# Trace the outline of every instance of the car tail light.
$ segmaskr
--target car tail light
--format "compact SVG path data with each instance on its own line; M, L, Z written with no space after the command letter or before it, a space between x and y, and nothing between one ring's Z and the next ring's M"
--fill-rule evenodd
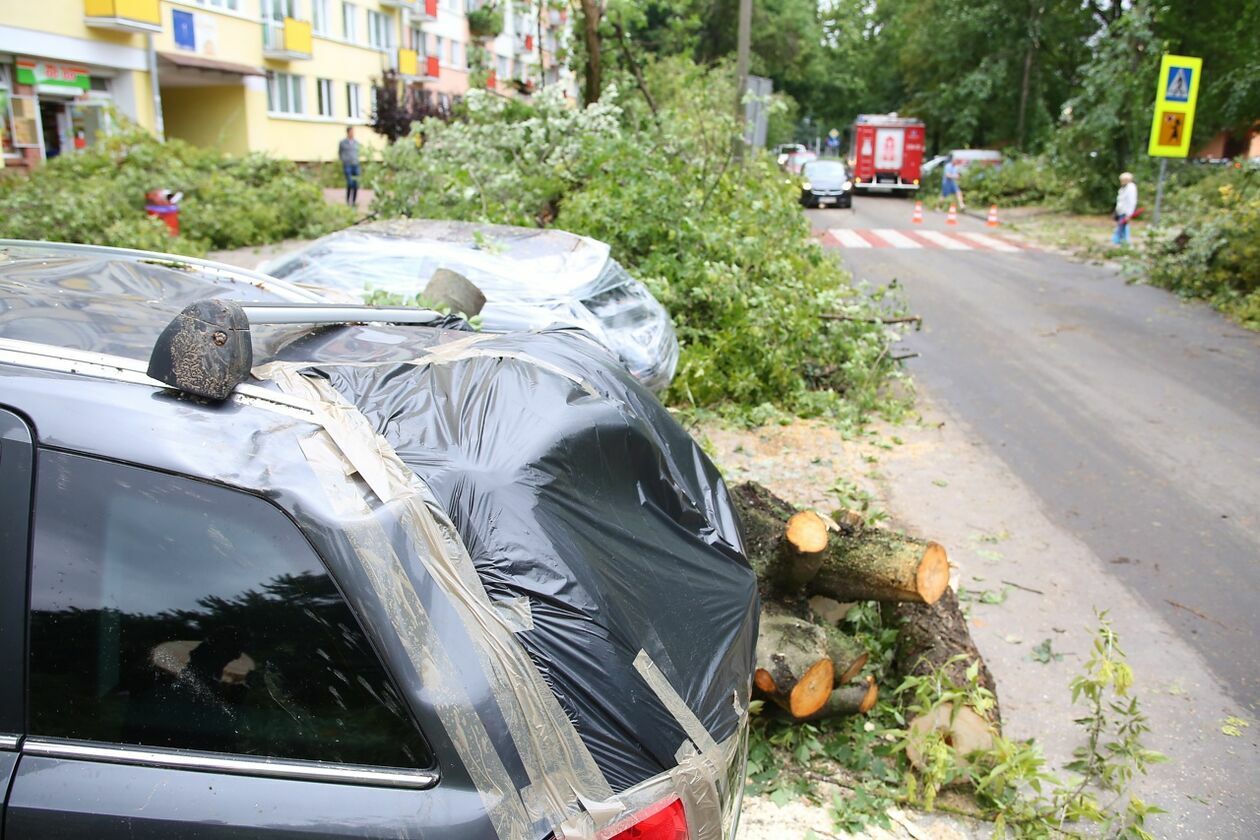
M613 827L613 833L607 836L607 840L690 840L684 808L681 800L674 798L656 804L636 814L627 820Z

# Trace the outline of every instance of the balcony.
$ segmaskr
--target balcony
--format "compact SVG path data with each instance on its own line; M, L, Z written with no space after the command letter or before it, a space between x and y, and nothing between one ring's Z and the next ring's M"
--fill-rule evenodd
M397 9L410 11L412 22L436 21L438 17L438 0L379 0L382 9Z
M312 58L312 34L310 22L286 17L282 23L266 19L263 24L264 58L284 61L299 60L308 60Z
M84 0L84 22L88 27L108 29L132 33L156 33L162 31L161 17L159 0Z
M418 74L418 56L416 50L401 48L396 50L394 61L394 69L402 76L408 78L415 78Z
M424 61L424 76L421 78L425 81L438 81L440 74L440 68L438 56L427 56Z

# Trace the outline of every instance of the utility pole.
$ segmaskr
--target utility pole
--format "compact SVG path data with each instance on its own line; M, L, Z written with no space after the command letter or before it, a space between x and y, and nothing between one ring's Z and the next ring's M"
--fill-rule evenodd
M747 134L746 111L744 100L747 92L749 72L752 6L752 0L740 0L738 26L737 51L736 118L741 131L735 140L734 153L736 160L742 161L745 149L745 139Z

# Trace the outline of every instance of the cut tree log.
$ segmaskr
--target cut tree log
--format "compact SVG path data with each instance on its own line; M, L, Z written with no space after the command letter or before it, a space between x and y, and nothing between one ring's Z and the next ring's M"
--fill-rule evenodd
M812 615L789 612L785 606L770 603L763 611L756 653L755 687L796 719L805 719L827 703L828 695L838 686L842 686L856 677L867 662L869 654L861 643L832 625L813 619Z
M744 527L746 553L759 581L763 601L821 594L842 602L862 600L935 602L948 585L949 569L947 553L940 544L862 525L859 519L841 517L838 533L830 534L823 519L812 512L801 512L759 484L745 482L732 488L732 497ZM821 551L815 549L820 520L827 540Z
M800 617L783 613L763 612L756 650L756 670L754 676L755 685L774 702L795 718L802 719L814 713L826 703L835 683L835 668L828 651L828 636L824 627Z
M782 565L781 574L783 587L796 590L811 581L818 573L825 558L828 542L828 527L823 517L810 509L794 513L787 521L781 551L785 556L781 558Z
M831 547L817 574L808 585L811 592L843 600L875 600L883 602L919 601L928 604L934 603L948 587L949 567L947 552L939 543L915 538L888 530L865 527L850 533L842 532L833 536Z
M841 631L833 625L823 625L826 636L826 651L834 666L836 685L844 685L856 677L867 662L870 654L857 639Z
M868 675L864 680L854 684L842 685L834 689L825 704L817 712L805 719L811 721L834 717L864 714L873 708L878 699L878 687L873 676Z
M975 666L977 684L992 693L992 707L986 710L965 705L955 710L951 704L941 704L929 714L912 720L909 725L911 736L907 754L916 766L921 766L921 752L915 744L931 731L943 732L946 742L955 748L960 758L973 751L991 747L1000 731L1001 722L995 682L972 640L955 593L949 588L935 604L899 603L893 611L900 624L894 668L903 676L923 676L940 672L950 683L966 690L969 684L967 671Z

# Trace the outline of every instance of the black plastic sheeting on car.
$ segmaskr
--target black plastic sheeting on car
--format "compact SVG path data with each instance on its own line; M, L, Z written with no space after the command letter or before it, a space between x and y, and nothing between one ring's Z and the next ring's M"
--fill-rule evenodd
M758 611L755 576L744 557L737 519L717 469L678 423L601 348L578 331L560 331L487 337L476 343L477 356L426 364L337 365L345 357L336 337L301 341L280 356L305 360L363 413L400 456L432 489L456 525L492 601L528 598L532 627L517 633L615 792L674 767L687 735L634 668L635 657L644 650L718 743L735 734L748 698Z

